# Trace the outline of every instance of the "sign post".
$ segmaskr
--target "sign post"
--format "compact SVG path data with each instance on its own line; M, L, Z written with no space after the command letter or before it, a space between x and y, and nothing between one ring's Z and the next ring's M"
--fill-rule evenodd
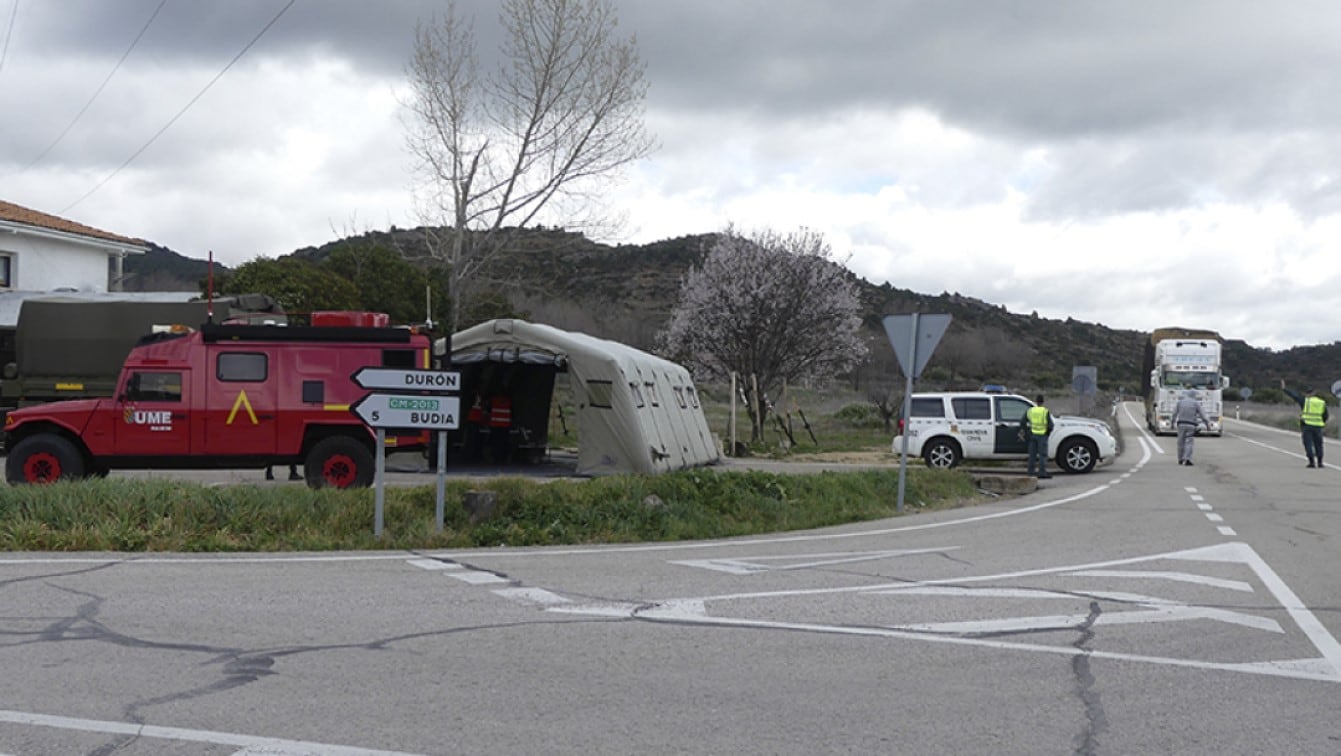
M902 413L905 423L902 444L896 506L896 511L901 514L904 508L908 443L908 419L911 412L911 396L916 378L920 376L951 320L951 316L947 314L925 314L914 313L910 315L887 315L882 320L887 336L906 377L906 385Z
M437 531L443 530L445 515L445 478L447 458L448 431L459 428L459 397L446 395L459 391L460 377L458 372L446 371L363 367L351 374L351 380L362 388L396 393L369 393L350 406L350 411L376 432L375 501L374 536L381 537L383 528L385 465L385 437L387 428L409 428L438 431L436 508L435 515Z

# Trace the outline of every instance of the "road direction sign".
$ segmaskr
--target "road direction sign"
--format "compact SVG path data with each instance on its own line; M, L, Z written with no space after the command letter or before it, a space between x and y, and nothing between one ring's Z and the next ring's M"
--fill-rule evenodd
M455 372L420 369L406 369L363 367L351 374L351 379L361 388L376 390L450 392L460 391L460 374Z
M459 428L459 398L453 396L402 395L370 393L351 405L350 411L372 428L409 428L439 430L453 430Z

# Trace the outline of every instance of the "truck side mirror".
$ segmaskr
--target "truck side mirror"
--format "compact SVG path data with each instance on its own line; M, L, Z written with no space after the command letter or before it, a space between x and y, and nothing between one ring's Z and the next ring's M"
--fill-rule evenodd
M1157 375L1158 375L1157 371L1152 371L1149 377L1149 383L1151 387L1158 387Z
M1230 387L1230 378L1227 376L1221 376L1221 388L1226 389Z

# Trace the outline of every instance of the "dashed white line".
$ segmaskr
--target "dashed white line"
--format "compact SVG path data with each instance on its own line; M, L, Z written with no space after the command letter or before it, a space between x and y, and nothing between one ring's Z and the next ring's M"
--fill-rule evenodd
M473 585L478 585L498 583L508 583L508 579L489 572L474 570L466 570L459 573L448 572L448 576L466 583Z
M517 587L492 590L494 594L507 599L546 606L554 606L571 603L568 599L541 588Z

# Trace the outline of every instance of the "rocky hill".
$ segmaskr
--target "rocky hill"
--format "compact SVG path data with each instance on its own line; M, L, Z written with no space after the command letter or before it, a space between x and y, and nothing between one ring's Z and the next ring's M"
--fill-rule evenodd
M852 378L854 384L887 380L900 374L880 323L885 314L947 313L953 321L930 364L926 380L944 385L969 386L983 381L1058 389L1070 385L1072 366L1096 366L1101 388L1140 393L1140 371L1146 333L1069 319L1060 320L1009 312L1005 308L955 293L926 294L854 278L864 302L872 357ZM673 308L682 274L703 257L712 235L687 236L643 245L603 245L571 232L543 229L518 233L494 286L527 318L624 342L649 350ZM1268 387L1280 377L1329 388L1341 359L1341 344L1300 347L1276 353L1232 339L1226 343L1225 371L1234 386ZM126 260L127 290L198 290L207 273L206 262L183 257L153 244L149 254ZM423 229L395 229L366 233L366 240L396 249L413 261L427 257ZM319 262L336 243L296 250L294 256Z

